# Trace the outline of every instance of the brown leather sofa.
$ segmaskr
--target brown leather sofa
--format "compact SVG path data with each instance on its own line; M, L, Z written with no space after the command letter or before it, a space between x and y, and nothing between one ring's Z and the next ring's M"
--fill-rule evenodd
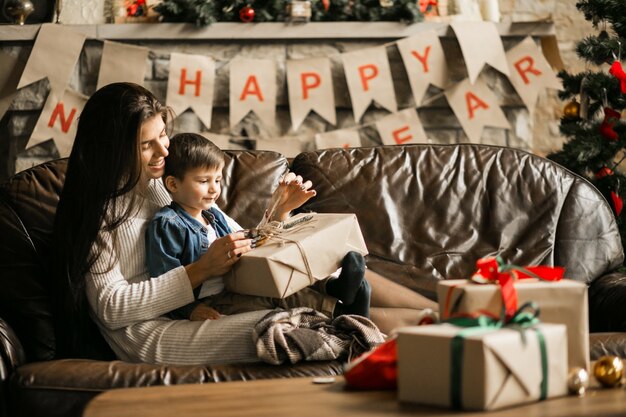
M520 265L541 264L566 266L567 276L590 285L590 323L592 331L612 332L591 335L592 358L608 353L625 355L626 340L620 332L626 330L626 275L618 272L624 257L615 219L605 199L588 182L548 160L510 148L475 145L408 145L316 151L299 154L292 162L291 169L314 182L318 195L303 207L303 211L356 213L369 249L368 267L434 300L437 280L470 276L477 258L498 253L508 261ZM50 294L55 282L47 270L51 228L67 161L58 159L19 173L0 187L0 409L12 416L79 416L87 401L103 390L123 387L339 374L342 368L339 362L307 363L291 366L250 365L210 366L173 366L127 363L111 359L56 359ZM278 153L263 151L229 151L220 205L245 227L253 226L261 216L270 195L271 186L288 167L288 161ZM96 333L93 343L99 358L113 358Z

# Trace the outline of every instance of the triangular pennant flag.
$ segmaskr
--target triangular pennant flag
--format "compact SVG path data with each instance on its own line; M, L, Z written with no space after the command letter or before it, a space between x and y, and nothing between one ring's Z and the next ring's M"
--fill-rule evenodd
M16 93L16 89L20 79L20 76L26 64L20 60L18 55L12 55L0 49L0 61L3 65L0 65L0 119L2 119L5 113L9 108Z
M59 94L55 91L51 91L47 99L41 114L26 147L27 149L50 139L53 139L61 158L69 156L76 134L77 125L79 116L87 100L87 97L75 91L67 89Z
M276 65L274 60L240 58L230 61L230 126L234 127L252 110L265 125L269 128L274 126L276 110Z
M361 142L359 133L357 130L347 129L342 129L333 131L315 134L315 143L317 149L340 148L344 148L361 147Z
M72 75L77 61L80 55L86 36L63 25L49 23L41 26L27 64L18 85L18 89L47 77L52 91L64 91Z
M513 86L531 114L533 113L540 90L545 88L562 89L562 84L531 37L527 37L521 42L506 53L507 60L509 64L510 74L509 78Z
M397 112L397 105L391 73L385 46L382 46L341 54L346 78L351 98L355 121L359 122L370 103L374 100L391 112Z
M423 143L427 141L427 137L415 108L409 108L394 114L389 115L376 122L376 126L381 138L383 144L388 145L396 145L414 143Z
M484 65L488 64L502 73L508 76L509 70L502 42L496 25L492 22L473 22L455 21L450 24L455 33L461 48L466 65L469 79L472 84L476 81Z
M480 77L473 86L467 78L455 85L446 89L444 93L451 107L471 142L480 143L483 127L488 126L510 129L510 125L507 119L499 105L495 95Z
M97 89L109 84L117 82L128 82L143 85L145 76L146 65L146 61L148 57L149 49L142 47L114 42L104 41L104 44L97 85Z
M167 105L172 108L173 112L178 115L191 108L207 128L211 127L215 73L215 61L207 56L172 53L170 59L169 76L167 90Z
M314 111L334 126L336 122L336 114L330 60L326 58L319 58L315 59L287 60L287 76L290 111L293 129L297 130L300 126L310 111Z
M436 31L425 31L413 36L397 41L396 43L401 54L409 80L416 106L419 106L430 84L440 88L444 89L450 81L448 68L442 46Z
M288 158L292 158L302 152L302 144L298 138L294 136L286 136L275 139L269 140L256 140L256 150L268 150L272 151L277 152Z
M242 144L237 142L245 139L237 139L233 140L231 136L207 131L204 131L199 133L212 142L222 150L243 150L248 149ZM246 138L245 140L251 140Z

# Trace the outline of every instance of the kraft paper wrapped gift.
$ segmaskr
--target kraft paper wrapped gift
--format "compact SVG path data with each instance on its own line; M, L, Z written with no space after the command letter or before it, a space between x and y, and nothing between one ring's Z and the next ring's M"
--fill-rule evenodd
M540 318L543 323L557 323L566 325L568 333L568 354L570 367L582 367L589 370L589 335L587 289L585 284L568 279L552 282L548 282L536 279L522 279L515 282L514 286L517 291L518 305L533 301L540 307ZM437 293L441 318L445 320L450 315L461 313L471 313L484 310L499 317L502 306L502 300L499 286L495 284L478 284L465 280L446 280L438 282Z
M284 298L320 280L326 278L337 270L347 252L356 251L366 256L368 252L355 214L338 214L304 213L292 217L285 224L285 228L278 236L269 238L260 246L244 254L225 278L225 286L230 291L242 294L280 298ZM310 269L312 277L309 276L307 265Z
M446 324L402 328L398 332L398 400L436 406L460 408L470 410L491 410L541 400L543 383L546 398L567 395L567 341L566 326L558 324L540 324L531 329L517 330L506 328L496 330L492 329L468 335L458 341L462 347L460 352L453 347L455 336L469 329ZM545 341L545 357L543 358L536 329L540 331ZM541 360L546 359L544 369Z

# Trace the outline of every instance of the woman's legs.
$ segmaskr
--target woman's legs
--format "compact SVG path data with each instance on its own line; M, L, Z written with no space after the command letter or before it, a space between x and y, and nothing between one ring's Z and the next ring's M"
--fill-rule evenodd
M366 280L370 283L371 289L371 306L370 315L372 320L380 329L384 333L389 334L391 330L397 327L412 325L417 325L423 313L424 309L438 310L438 304L431 300L368 269L365 274Z

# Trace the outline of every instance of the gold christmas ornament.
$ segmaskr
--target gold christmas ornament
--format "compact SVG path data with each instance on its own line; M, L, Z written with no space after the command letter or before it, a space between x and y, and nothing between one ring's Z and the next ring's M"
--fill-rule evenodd
M607 355L599 358L594 365L593 372L596 379L605 387L614 387L619 385L623 376L624 366L622 360L617 356L611 356Z
M576 118L580 117L580 105L577 100L574 98L569 103L565 105L564 110L564 116L568 118Z
M567 383L570 394L580 396L582 397L585 393L589 383L589 375L586 369L578 367L576 368L572 368L568 374Z

